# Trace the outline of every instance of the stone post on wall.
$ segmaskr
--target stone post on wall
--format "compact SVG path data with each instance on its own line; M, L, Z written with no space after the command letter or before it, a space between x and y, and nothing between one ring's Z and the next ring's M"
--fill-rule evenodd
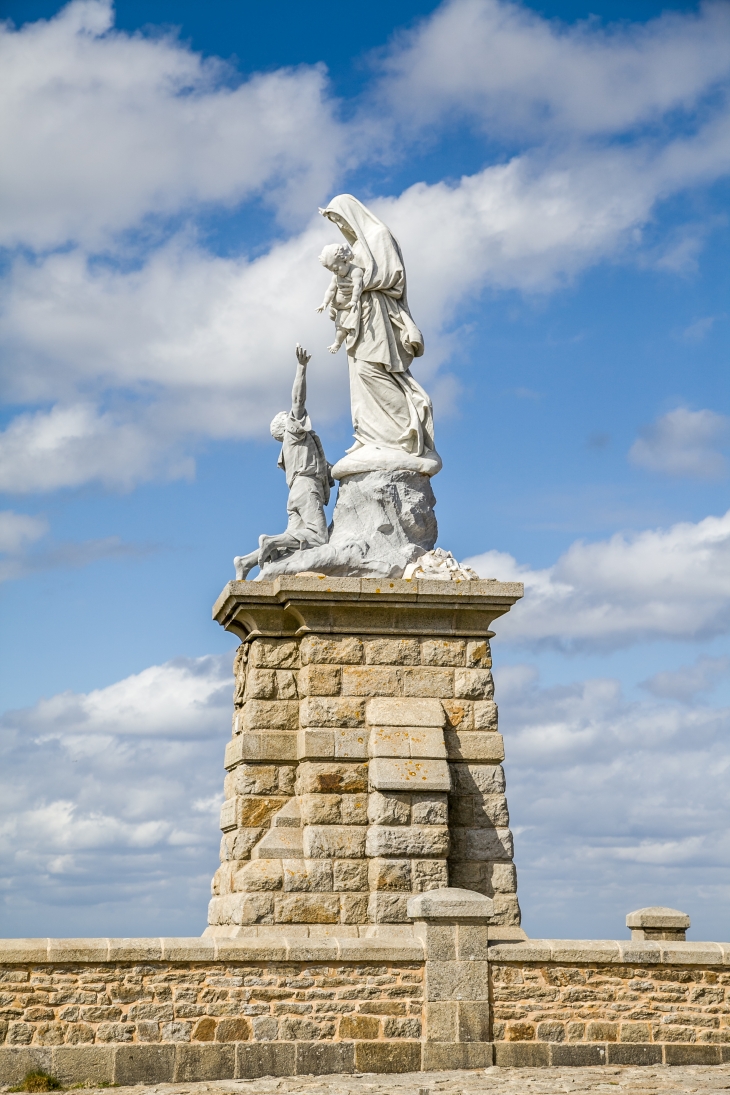
M488 949L488 920L493 914L493 901L487 897L467 890L448 888L424 893L408 901L408 913L414 924L414 935L424 943L425 963L424 993L423 1070L488 1067L494 1062L490 1020Z

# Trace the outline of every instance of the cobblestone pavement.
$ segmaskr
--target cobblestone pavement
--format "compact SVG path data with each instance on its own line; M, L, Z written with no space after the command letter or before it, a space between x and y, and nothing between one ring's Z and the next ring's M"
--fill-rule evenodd
M730 1090L730 1065L716 1066L671 1066L518 1069L496 1068L462 1071L377 1075L372 1074L311 1077L271 1078L149 1085L114 1088L115 1095L259 1095L395 1095L553 1095L625 1092L631 1095L669 1095L675 1093L695 1093L707 1095ZM7 1092L7 1087L0 1086L0 1092ZM88 1095L97 1089L89 1088Z

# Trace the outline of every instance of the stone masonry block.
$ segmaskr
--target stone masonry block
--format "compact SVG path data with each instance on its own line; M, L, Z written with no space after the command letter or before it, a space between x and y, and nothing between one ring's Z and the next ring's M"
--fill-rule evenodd
M260 827L236 830L225 833L221 842L221 859L223 863L233 860L244 860L248 858L253 848L261 839L267 830Z
M272 669L263 669L249 668L246 677L246 689L245 693L246 699L256 698L265 699L277 699L276 671Z
M115 1055L114 1082L116 1086L129 1086L141 1083L151 1084L172 1082L174 1071L175 1045L126 1045L117 1047Z
M367 831L366 853L368 857L388 856L406 858L447 857L449 848L449 829L445 826L406 826L390 827L373 825Z
M270 820L281 808L287 804L288 799L283 796L250 796L237 796L235 800L236 824L238 828L261 826L266 825Z
M276 671L276 692L277 698L284 700L295 699L299 697L298 686L298 671L286 670L280 669Z
M303 727L358 727L363 725L365 716L365 701L357 699L347 698L310 697L301 700L298 716Z
M364 924L368 923L368 907L369 895L366 891L359 893L344 893L340 894L341 915L341 922L344 924Z
M486 919L460 923L458 927L457 940L457 957L461 960L485 960L488 956L488 930Z
M424 665L452 667L465 666L466 642L462 640L449 640L439 639L437 640L424 640L421 645L421 660Z
M368 805L368 795L364 793L357 795L343 795L341 802L341 816L343 825L367 825L368 821L367 811Z
M488 864L484 862L464 861L451 859L449 863L449 878L451 886L471 890L491 897L493 892L488 881Z
M309 728L299 730L297 737L297 756L299 760L306 759L334 759L335 754L334 733L333 729Z
M342 823L341 808L342 797L338 795L320 794L304 794L299 797L302 825L337 825Z
M295 1043L261 1043L257 1044L239 1043L236 1046L236 1078L256 1078L264 1076L292 1076L295 1071Z
M494 893L493 897L494 905L494 912L491 921L492 924L502 926L519 926L521 922L521 913L518 900L516 894L512 893Z
M457 669L454 676L454 695L459 698L467 698L477 700L492 700L494 693L494 685L491 671L487 669Z
M212 925L245 925L263 923L273 923L274 898L272 894L264 893L237 893L229 895L212 898L209 907L208 923Z
M356 1015L345 1015L340 1021L338 1034L340 1039L377 1039L379 1034L380 1022L378 1018L372 1016Z
M365 642L365 662L374 665L420 665L420 645L418 639L376 639Z
M379 727L371 730L369 742L369 753L371 757L385 757L446 759L446 746L444 740L444 732L438 728Z
M456 940L457 924L447 922L435 922L431 920L416 920L414 927L414 933L424 946L428 961L435 961L446 962L455 960L457 956L456 949Z
M224 781L224 793L226 800L239 795L257 795L275 793L279 790L278 769L277 765L250 764L242 763L226 774Z
M366 729L334 728L332 732L334 739L334 754L336 759L367 759L368 734Z
M412 878L411 887L414 892L424 892L436 889L442 889L449 885L448 865L446 859L414 859L412 863Z
M509 815L506 797L502 795L489 795L481 797L474 797L473 804L474 808L473 821L473 827L494 828L505 828L509 826Z
M355 1066L358 1071L365 1073L405 1073L419 1071L421 1067L421 1043L417 1041L362 1041L355 1043Z
M474 730L496 731L498 724L498 708L496 703L492 700L475 700L473 706Z
M466 666L470 668L484 668L491 669L492 665L492 661L489 640L472 640L467 642L466 651Z
M500 764L477 764L451 763L450 767L453 778L454 788L454 793L466 795L491 794L503 793L505 788L504 772Z
M234 876L234 891L239 892L266 891L272 891L281 889L283 884L283 877L282 864L280 860L271 859L269 860L257 860L246 863Z
M307 826L303 831L303 848L305 858L338 858L342 859L363 858L365 854L365 845L367 829L363 826L324 825L326 826Z
M339 922L340 916L340 896L333 893L287 893L276 897L274 921L278 923L307 924L322 924Z
M404 696L419 697L454 698L454 675L453 670L424 666L419 667L405 668L401 671Z
M299 795L310 793L360 793L368 790L368 770L366 765L354 763L329 763L301 762L297 770L296 790Z
M294 792L296 767L292 765L278 765L278 775L279 793L291 796Z
M283 889L288 892L331 892L333 888L333 873L331 860L322 859L295 859L282 861L283 871Z
M368 889L368 867L369 861L365 859L346 859L333 861L333 888L335 892L348 891L364 891Z
M283 731L296 731L299 726L299 702L292 700L262 700L252 699L246 701L243 711L242 731L269 729ZM310 721L309 725L321 725Z
M368 901L368 918L371 923L408 923L407 906L408 894L399 894L380 891L370 893Z
M370 763L369 773L371 786L378 791L407 791L444 792L451 790L451 782L448 763L444 760L405 760L382 758L375 758Z
M411 891L411 859L386 859L377 857L369 860L368 871L368 883L370 891Z
M428 1042L457 1042L457 1025L458 1005L456 1001L433 1001L426 1004L425 1009L425 1037Z
M516 869L513 863L494 862L485 864L488 870L488 878L494 893L515 893L517 889Z
M27 1046L2 1046L0 1050L0 1081L4 1084L19 1084L28 1071L42 1070L50 1073L52 1066L52 1051L51 1047Z
M352 1073L355 1069L354 1058L354 1052L355 1042L304 1042L300 1041L295 1046L296 1058L295 1071L297 1076L321 1076L331 1074L336 1075ZM364 1046L371 1043L359 1043Z
M463 1042L489 1042L490 1030L490 1010L488 1001L472 1001L460 1000L458 1007L458 1041Z
M513 858L513 846L512 835L509 829L502 828L496 829L484 829L452 827L452 858L456 859L477 860L501 860Z
M66 1045L61 1047L54 1048L52 1064L48 1070L63 1084L70 1086L80 1081L100 1086L110 1086L113 1082L114 1058L114 1046L85 1045L73 1046ZM0 1062L0 1075L5 1083L7 1079Z
M447 825L449 820L448 811L448 797L446 793L414 794L412 798L411 817L413 825ZM386 825L390 822L382 822Z
M384 696L399 696L401 692L399 676L395 668L382 666L371 666L355 667L343 667L342 674L342 695L347 696L371 697Z
M220 810L219 827L224 833L233 830L237 827L236 810L236 798L232 798L224 802Z
M438 699L402 698L404 699L376 698L367 701L367 716L370 726L443 727L445 720L444 708Z
M363 660L363 644L359 639L351 637L335 638L326 638L307 634L302 640L300 649L302 666L312 663L347 664L361 664Z
M462 732L446 730L443 735L448 758L453 761L471 761L498 762L504 759L504 747L502 735L494 732L474 731L466 731Z
M426 997L428 1001L448 1000L489 1001L489 963L485 961L430 961L426 962Z
M181 1045L176 1048L174 1079L176 1083L212 1080L232 1079L235 1074L235 1060L236 1048L234 1043L226 1044L192 1045Z
M293 732L289 733L267 732L249 732L240 733L226 745L224 768L231 769L242 762L269 761L297 761L297 734Z
M381 792L374 789L368 797L368 819L372 824L391 825L409 825L411 820L411 795L406 793L390 792ZM446 821L438 822L419 820L418 824L446 823Z
M281 640L265 638L255 639L250 645L249 665L257 668L286 669L294 669L299 667L299 645L296 641L285 639Z
M341 667L332 665L320 665L313 662L304 666L299 672L298 685L300 696L339 696L341 685Z
M474 707L475 701L462 699L442 699L442 703L446 717L445 728L462 731L474 729Z

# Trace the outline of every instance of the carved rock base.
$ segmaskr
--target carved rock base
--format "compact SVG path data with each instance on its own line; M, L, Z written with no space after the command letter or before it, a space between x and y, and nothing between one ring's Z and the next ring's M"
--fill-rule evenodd
M301 551L266 565L258 578L268 581L278 575L312 571L334 576L400 578L406 566L434 547L438 533L434 508L436 501L428 475L406 471L375 471L348 476L340 481L328 544Z

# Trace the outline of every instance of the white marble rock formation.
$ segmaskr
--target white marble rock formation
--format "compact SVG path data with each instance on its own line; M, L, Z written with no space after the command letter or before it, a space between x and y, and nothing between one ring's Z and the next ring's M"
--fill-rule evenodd
M439 532L434 511L435 499L428 474L406 470L382 470L345 476L340 483L328 543L298 552L264 566L259 576L261 580L269 580L278 575L311 571L333 576L400 578L406 567L434 547Z

